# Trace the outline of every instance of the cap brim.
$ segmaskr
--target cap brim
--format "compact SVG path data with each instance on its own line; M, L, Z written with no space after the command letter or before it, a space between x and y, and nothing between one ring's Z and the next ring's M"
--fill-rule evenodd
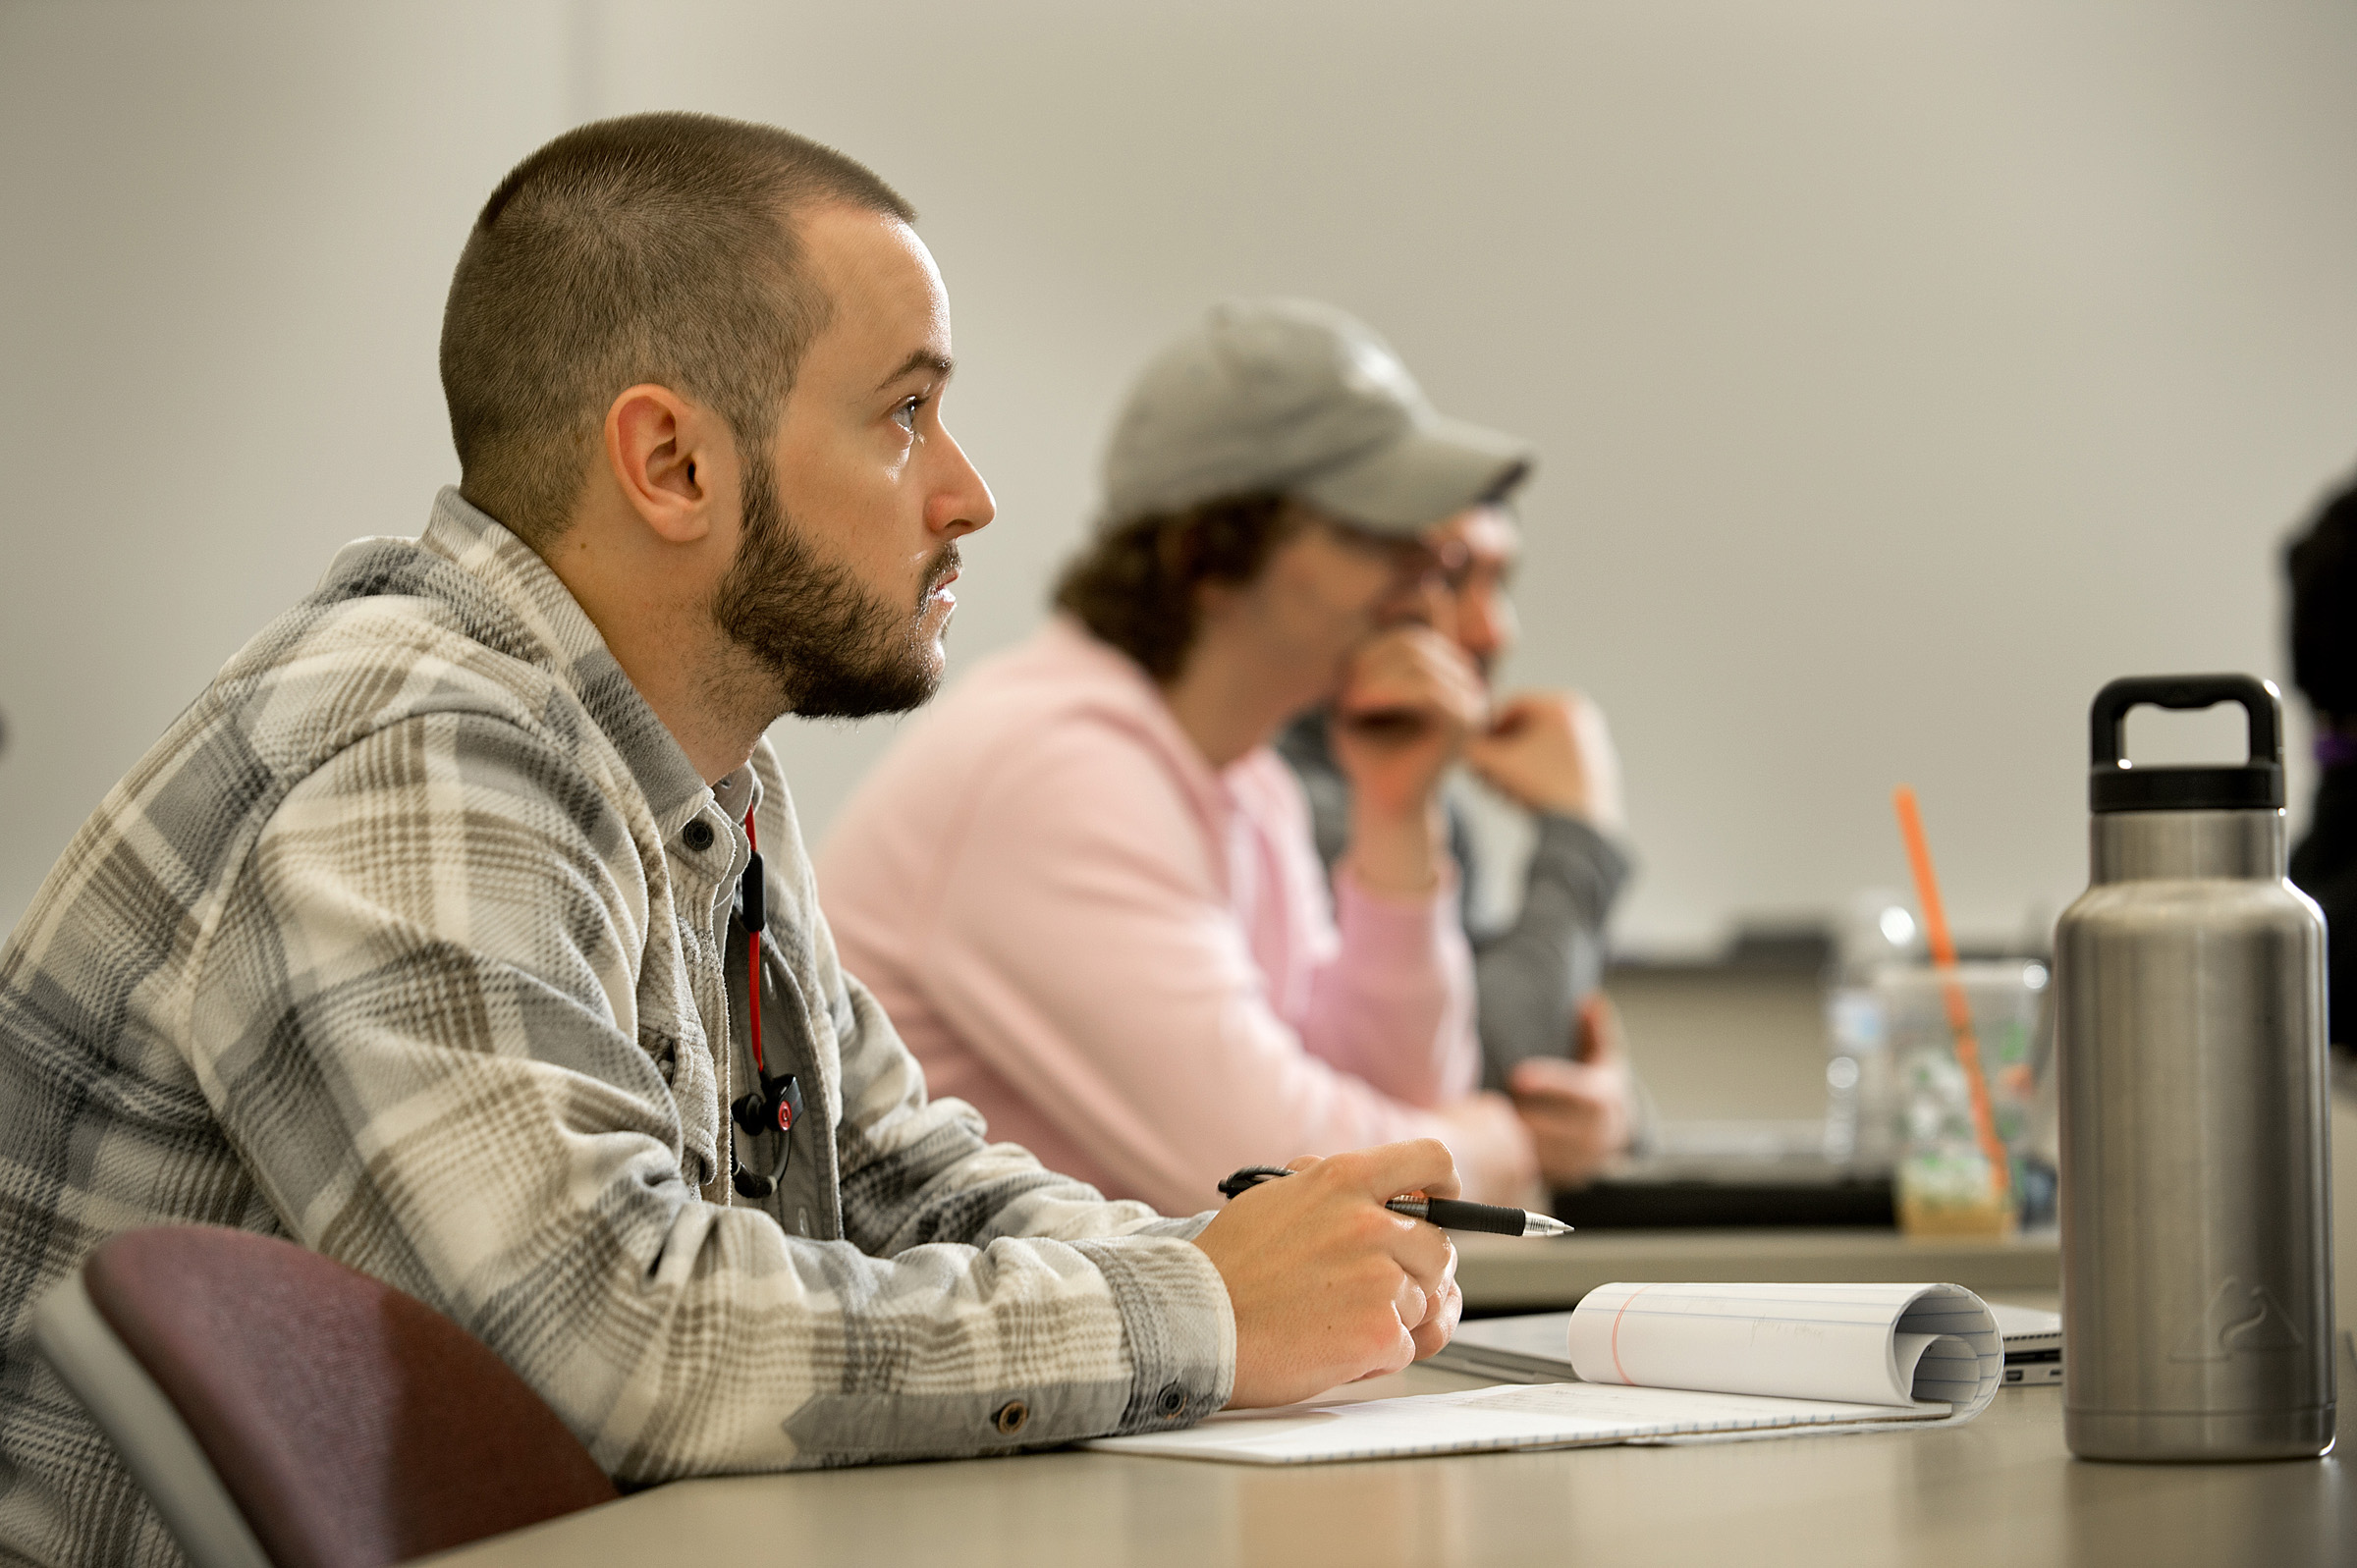
M1398 439L1288 487L1291 493L1340 518L1381 531L1405 534L1418 532L1510 490L1530 468L1534 454L1527 443L1499 432L1433 414L1413 425Z

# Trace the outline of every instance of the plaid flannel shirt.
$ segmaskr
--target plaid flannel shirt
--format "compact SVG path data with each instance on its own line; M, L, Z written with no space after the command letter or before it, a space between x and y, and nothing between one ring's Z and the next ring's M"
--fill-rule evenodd
M126 1471L27 1340L33 1305L102 1239L136 1225L205 1221L288 1236L407 1289L482 1338L544 1396L622 1481L991 1451L1183 1423L1222 1406L1233 1382L1233 1328L1222 1280L1178 1221L1046 1171L956 1100L928 1102L920 1071L863 987L840 971L773 752L707 787L537 554L448 490L419 540L363 540L342 551L320 588L242 651L78 832L0 956L0 1552L49 1562L171 1561L177 1553ZM744 943L732 911L751 806L767 860L763 1032L774 1069L798 1073L807 1107L777 1193L750 1205L729 1189L726 1099L746 1085ZM776 1165L776 1135L743 1143L754 1168Z

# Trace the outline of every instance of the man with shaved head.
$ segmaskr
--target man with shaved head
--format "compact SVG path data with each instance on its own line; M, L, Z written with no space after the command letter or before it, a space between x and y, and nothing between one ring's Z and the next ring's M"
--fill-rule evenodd
M946 292L905 202L860 164L780 130L702 117L655 114L580 127L532 154L490 196L466 243L450 293L441 362L462 472L417 537L352 544L315 590L237 655L75 836L0 958L0 1554L50 1563L170 1562L173 1541L29 1337L35 1309L108 1236L142 1225L206 1222L291 1238L393 1282L483 1338L623 1482L878 1459L982 1453L1187 1423L1224 1406L1283 1403L1437 1350L1459 1311L1446 1237L1379 1207L1403 1190L1455 1191L1448 1151L1430 1140L1317 1161L1209 1218L1168 1219L1045 1169L956 1101L928 1102L921 1073L865 989L839 967L766 728L783 714L861 716L919 704L939 682L960 539L992 520L991 494L941 421L953 354Z

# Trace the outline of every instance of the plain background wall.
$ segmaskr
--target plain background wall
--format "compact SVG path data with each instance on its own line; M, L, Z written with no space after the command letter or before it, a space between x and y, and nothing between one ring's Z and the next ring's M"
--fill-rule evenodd
M1860 886L1904 884L1888 790L1918 785L1959 927L2001 940L2053 915L2083 885L2083 711L2100 681L2121 673L2232 667L2281 676L2277 550L2284 535L2357 450L2357 11L2342 0L2053 5L2049 0L1463 0L1426 5L906 0L894 6L754 3L253 4L0 0L0 923L12 924L74 827L219 664L356 534L416 531L435 486L455 478L433 367L442 294L473 209L511 162L572 122L647 107L691 107L779 121L866 158L912 198L951 287L961 368L947 417L996 486L1001 521L967 547L954 665L1021 637L1092 509L1095 449L1125 378L1161 338L1223 294L1319 294L1378 323L1447 409L1534 437L1545 464L1526 494L1525 647L1508 677L1586 686L1607 705L1623 752L1644 871L1620 923L1627 946L1695 947L1741 919L1830 910ZM814 838L890 736L891 728L783 725L777 737Z

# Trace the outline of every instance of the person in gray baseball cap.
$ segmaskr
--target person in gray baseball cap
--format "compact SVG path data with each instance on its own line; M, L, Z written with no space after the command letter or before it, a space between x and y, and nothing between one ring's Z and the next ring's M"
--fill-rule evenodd
M1481 669L1449 633L1452 520L1505 498L1531 466L1527 442L1441 415L1383 339L1342 310L1303 300L1259 300L1218 305L1148 362L1114 422L1098 524L1056 589L1057 618L1024 645L980 667L905 732L833 828L817 880L844 959L875 992L924 1065L932 1092L972 1101L994 1129L1105 1191L1183 1214L1236 1167L1428 1135L1448 1143L1467 1192L1516 1202L1589 1156L1562 1148L1551 1119L1481 1089L1473 981L1441 790L1451 767L1489 721ZM1270 744L1295 716L1328 704L1335 714L1333 760L1350 784L1346 838L1328 888L1299 783Z
M1504 504L1533 463L1527 442L1437 414L1383 340L1346 313L1310 301L1278 300L1216 306L1202 331L1176 341L1141 376L1116 428L1106 464L1109 518L1178 511L1208 498L1277 488L1361 528L1417 535L1441 562L1412 614L1458 644L1487 681L1515 639L1507 582L1519 552L1519 529ZM1459 867L1462 912L1474 952L1485 1085L1512 1091L1558 1150L1550 1174L1564 1183L1586 1179L1631 1141L1639 1098L1619 1047L1617 1019L1600 993L1607 921L1629 873L1616 755L1600 709L1577 691L1524 691L1494 704L1487 724L1466 737L1463 758L1492 793L1449 793L1449 842ZM1348 852L1353 837L1353 780L1338 758L1334 713L1322 705L1298 716L1275 744L1303 784L1321 858L1331 869Z

